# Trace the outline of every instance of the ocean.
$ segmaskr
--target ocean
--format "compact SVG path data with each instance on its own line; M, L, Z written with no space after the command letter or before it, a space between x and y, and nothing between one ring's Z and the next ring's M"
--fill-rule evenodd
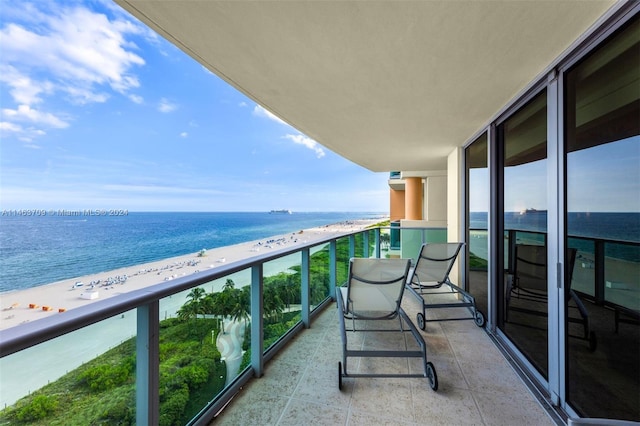
M603 213L570 212L567 216L567 232L570 236L569 245L587 252L594 252L593 240L603 240L622 244L606 244L605 252L607 256L634 262L640 262L640 233L640 213L627 212ZM516 212L504 212L504 227L508 230L514 230L533 233L527 239L543 241L543 235L547 230L547 211L536 211L523 214ZM470 250L477 256L487 259L487 248L486 233L475 232L470 242ZM471 212L469 220L471 229L475 231L487 230L487 212ZM623 244L622 242L636 243L635 245Z
M67 215L38 213L42 215L1 215L0 220L0 293L28 288L86 275L93 274L197 252L202 249L212 249L289 233L305 229L352 220L382 218L387 215L380 213L342 212L303 213L235 212L187 213L151 212L113 212L119 214L113 216L98 214L94 212L71 212Z
M626 212L604 213L600 212L596 213L570 212L567 217L567 231L570 236L632 242L640 242L640 213ZM547 211L536 211L532 213L504 212L504 228L522 231L547 232ZM487 212L471 212L469 220L471 229L487 229Z
M0 293L33 287L72 278L197 252L202 249L212 249L349 220L381 218L383 213L337 212L278 214L266 212L221 212L201 213L131 212L115 216L89 215L84 212L70 212L82 214L67 216L47 214L39 216L0 215ZM568 213L569 235L612 240L640 242L640 213ZM533 214L505 213L505 226L510 229L538 232L546 232L546 211ZM487 212L471 212L470 225L472 229L487 229ZM628 260L639 261L637 247L613 247L625 250L619 256ZM477 256L486 257L486 244L472 239L471 246Z

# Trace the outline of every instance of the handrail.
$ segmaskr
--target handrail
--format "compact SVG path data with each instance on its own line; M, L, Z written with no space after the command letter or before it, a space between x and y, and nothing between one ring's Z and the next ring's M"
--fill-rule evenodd
M190 424L207 424L215 415L252 376L261 376L263 362L269 359L301 329L309 326L311 320L317 313L310 313L308 293L310 284L308 279L309 267L309 249L329 243L329 278L331 290L336 286L336 242L344 238L349 238L349 257L354 256L356 235L362 234L365 246L364 256L380 257L381 230L390 231L394 228L387 226L347 232L294 246L256 255L247 259L226 263L217 267L115 296L67 311L63 314L32 321L0 331L0 358L13 354L134 309L138 309L138 318L148 319L138 323L137 346L154 346L154 339L145 341L157 326L157 308L159 300L228 276L239 271L250 270L252 277L251 283L252 297L260 298L262 294L262 264L293 254L301 253L303 305L301 322L264 353L262 346L262 302L257 309L252 308L252 354L251 365L237 376ZM158 393L156 377L137 378L136 389L148 391L138 398L136 411L140 425L150 420L154 419L158 409L157 401ZM138 363L157 367L157 353L152 350L142 357L138 356ZM633 242L569 236L593 241L595 246L607 243L639 245ZM370 231L375 232L374 253L368 252ZM402 227L402 231L411 230L440 229L434 228ZM319 307L327 305L336 294L331 294ZM157 369L149 368L153 375L157 375ZM535 233L535 231L522 230L521 232ZM253 336L260 336L256 343Z
M28 322L21 325L0 331L0 358L41 343L130 310L135 308L224 277L240 271L320 245L366 231L353 231L302 244L292 248L285 248L268 253L258 255L245 259L228 263L212 269L152 285L147 287L118 295L83 306L68 310L64 314Z
M346 232L288 248L273 251L230 263L208 270L152 285L145 288L121 294L80 307L68 310L64 314L33 321L0 331L0 359L50 340L89 326L133 309L137 309L136 368L136 423L141 424L157 424L159 408L158 329L158 307L161 299L179 293L244 270L251 270L251 321L251 364L204 409L188 424L207 424L223 406L228 403L242 386L253 376L261 376L264 361L270 359L296 332L285 333L276 344L263 353L263 306L262 301L263 287L262 266L266 263L292 254L301 253L301 264L302 320L292 331L308 328L312 317L309 295L309 254L311 248L329 244L329 272L330 288L336 287L336 241L345 238L349 238L349 258L355 254L355 235L362 234L364 243L368 244L370 231L375 231L376 256L380 256L380 228L369 228L361 230ZM334 295L330 296L317 306L325 306ZM363 252L368 256L368 248Z

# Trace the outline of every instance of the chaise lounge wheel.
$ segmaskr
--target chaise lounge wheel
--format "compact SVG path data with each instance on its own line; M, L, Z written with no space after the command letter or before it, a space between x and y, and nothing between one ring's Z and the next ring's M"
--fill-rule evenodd
M429 383L429 384L432 389L432 390L437 391L438 387L438 382L437 375L435 369L435 368L431 362L427 362L427 376Z
M475 312L474 321L477 326L482 328L483 327L485 326L486 322L485 316L484 315L481 311L476 309Z
M588 340L589 346L589 350L590 352L594 352L596 350L597 346L597 340L596 335L594 331L590 331Z
M342 375L342 366L341 362L338 362L339 371L338 380L338 384L339 390L342 390L342 384L343 386L342 380L343 376Z
M418 326L421 330L425 330L425 318L423 314L422 313L418 313L417 316L417 320Z

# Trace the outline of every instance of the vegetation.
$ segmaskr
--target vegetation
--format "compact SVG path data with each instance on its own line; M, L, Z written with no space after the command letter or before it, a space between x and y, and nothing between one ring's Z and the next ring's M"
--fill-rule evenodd
M160 402L160 425L186 424L209 401L224 388L227 372L215 342L219 333L225 333L225 322L235 321L244 322L248 330L250 326L250 284L238 288L229 278L220 292L207 293L203 288L193 288L187 296L187 302L177 311L177 317L160 321L160 380L159 384ZM0 425L135 425L135 384L136 364L135 337L128 340L19 401L14 405L0 411ZM268 348L301 320L301 279L300 266L264 279L264 349ZM316 306L330 295L329 272L329 246L313 254L310 261L310 296L312 306ZM348 237L337 240L337 283L346 282L350 254ZM245 332L243 360L239 370L244 369L250 362L250 332ZM362 234L355 237L355 256L363 256ZM374 243L371 238L369 252L372 253Z
M388 220L382 221L372 225L368 226L367 229L369 229L381 227L389 227L391 222L388 218Z
M135 425L135 339L132 338L42 388L0 412L0 424L59 425ZM197 328L179 319L169 319L161 322L160 349L160 425L185 424L201 407L187 412L188 402L205 389L223 389L226 377L226 367L220 360L220 353L209 337L211 330L216 330L216 321L199 318Z
M475 255L474 253L470 252L469 255L469 268L472 270L484 270L486 271L488 267L488 261Z

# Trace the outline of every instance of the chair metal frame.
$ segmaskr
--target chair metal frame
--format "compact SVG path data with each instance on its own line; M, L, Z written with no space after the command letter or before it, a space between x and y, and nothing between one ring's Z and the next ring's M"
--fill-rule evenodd
M460 242L451 242L447 243L426 243L422 245L414 266L411 271L410 278L407 282L406 287L422 303L422 312L417 314L417 322L420 329L425 330L426 322L439 321L473 320L477 326L482 327L487 323L484 314L476 307L475 298L469 293L460 287L452 283L449 277L452 268L464 243ZM465 308L470 312L470 316L447 318L426 319L426 310L437 308ZM458 294L460 302L436 303L428 303L426 298L439 294ZM432 291L440 288L444 285L448 287L450 291Z
M386 259L352 258L349 264L349 274L346 286L338 287L336 294L343 352L342 361L338 363L339 374L338 387L342 390L344 378L427 378L429 386L436 392L438 385L437 375L433 364L427 360L426 342L400 305L402 300L405 284L410 266L410 259ZM348 370L347 358L363 358L365 357L416 358L422 358L423 373L353 373ZM411 333L418 346L416 350L402 349L394 350L350 349L348 344L349 334L355 332ZM383 328L373 327L371 321L398 321L398 328ZM362 327L357 327L361 322L365 322Z

